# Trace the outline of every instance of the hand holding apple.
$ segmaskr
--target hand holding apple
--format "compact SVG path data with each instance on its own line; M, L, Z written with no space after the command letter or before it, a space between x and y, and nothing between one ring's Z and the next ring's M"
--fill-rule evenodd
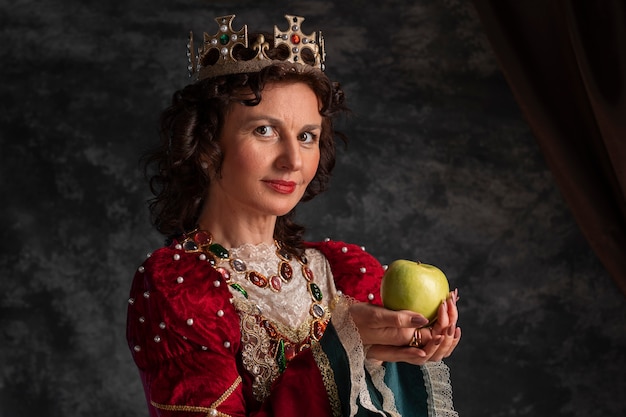
M422 365L430 361L436 362L450 356L458 344L461 336L461 329L457 327L458 313L456 302L459 298L456 290L448 293L448 298L445 302L439 303L436 321L426 328L427 320L421 315L406 309L397 311L363 302L353 304L349 307L354 323L357 327L364 345L368 345L367 358L376 362L405 362L417 365ZM423 343L417 346L411 344L416 331L420 332Z
M391 263L383 277L381 287L381 298L385 307L392 310L409 310L420 314L427 318L431 323L437 318L437 313L440 305L449 295L450 290L447 278L440 269L432 265L400 259Z

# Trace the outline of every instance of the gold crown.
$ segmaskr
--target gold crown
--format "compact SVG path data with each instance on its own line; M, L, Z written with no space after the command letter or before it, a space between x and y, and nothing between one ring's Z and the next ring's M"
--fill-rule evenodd
M270 58L267 53L270 48L270 43L266 41L264 35L259 35L250 49L250 56L238 59L232 54L235 48L249 48L247 24L237 31L231 27L235 14L226 16L215 18L219 28L215 35L208 35L205 31L202 48L198 48L198 54L194 54L193 32L190 32L187 53L189 60L188 68L190 77L197 73L197 80L222 75L249 72L256 72L267 66L279 62L288 62L311 66L323 71L325 67L325 59L324 42L321 31L306 35L301 31L301 24L305 19L299 16L285 15L290 27L285 31L280 30L274 25L274 49L286 49L286 58ZM305 57L307 48L310 53Z

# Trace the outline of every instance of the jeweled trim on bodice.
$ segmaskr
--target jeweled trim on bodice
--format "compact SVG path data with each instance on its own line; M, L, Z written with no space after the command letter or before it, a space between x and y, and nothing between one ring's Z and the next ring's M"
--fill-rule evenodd
M230 287L233 297L232 302L240 317L243 366L253 377L253 394L257 400L262 401L269 396L271 384L285 369L290 361L300 352L309 348L321 338L330 319L329 302L335 291L327 261L321 253L312 249L307 250L305 255L298 257L284 250L277 241L276 246L264 244L255 245L247 244L237 248L227 249L213 242L209 232L196 231L186 235L182 243L185 251L205 253L213 267L219 272ZM279 280L280 284L272 284L272 280Z

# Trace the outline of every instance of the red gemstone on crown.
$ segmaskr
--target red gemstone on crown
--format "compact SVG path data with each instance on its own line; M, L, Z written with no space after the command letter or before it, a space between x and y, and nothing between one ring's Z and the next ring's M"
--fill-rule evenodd
M299 44L301 40L300 36L297 34L292 34L291 37L291 42L294 44Z

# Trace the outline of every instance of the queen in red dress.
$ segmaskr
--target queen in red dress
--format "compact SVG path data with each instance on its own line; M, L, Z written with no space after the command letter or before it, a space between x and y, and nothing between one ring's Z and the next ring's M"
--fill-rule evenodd
M330 240L314 243L302 241L303 229L292 220L297 203L310 199L325 189L334 163L334 118L346 109L342 89L324 75L324 43L320 33L306 35L301 28L303 17L287 16L288 30L275 29L273 34L249 36L246 27L236 31L232 26L233 16L219 17L216 35L205 34L197 55L190 37L190 70L197 80L176 93L161 118L162 143L147 159L153 170L150 183L155 196L150 205L156 228L169 238L167 244L150 255L137 270L129 297L127 339L142 380L151 416L454 416L448 367L441 360L450 355L460 340L455 292L440 306L437 319L431 326L423 316L407 311L390 311L381 306L379 287L384 268L360 246Z

